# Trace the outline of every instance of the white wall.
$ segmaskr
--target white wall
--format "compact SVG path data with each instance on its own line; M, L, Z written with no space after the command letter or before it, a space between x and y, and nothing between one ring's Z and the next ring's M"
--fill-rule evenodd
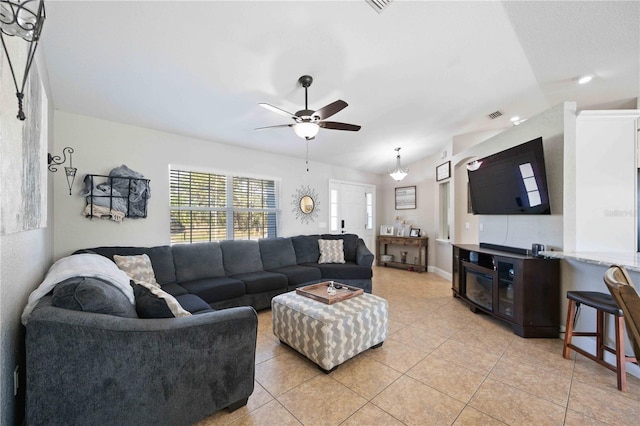
M20 424L24 414L25 365L24 354L24 328L20 322L20 315L30 293L41 281L51 263L53 242L52 215L52 176L49 175L47 194L48 227L0 236L0 413L0 424L5 425ZM0 116L4 126L11 119L11 124L15 124L17 107L12 81L3 79L2 84L9 91L14 102L3 104ZM45 63L37 56L36 63L48 97L51 100ZM23 141L2 138L2 155L9 155L20 150L12 149L12 144L21 144ZM27 44L15 37L5 37L6 43L12 48L26 48ZM49 136L49 150L51 152L53 115L51 105L47 109L49 129L45 129ZM16 366L19 366L20 378L18 396L14 398L14 386L13 373ZM13 162L17 170L22 166L17 158ZM1 61L5 61L4 52L0 52ZM12 159L8 158L10 164Z
M395 181L387 174L380 176L380 184L378 188L379 199L378 222L378 231L381 224L396 226L396 216L400 222L404 221L416 228L421 228L421 235L429 237L428 248L428 266L431 271L437 261L436 253L437 249L435 240L437 235L437 189L435 183L435 168L440 163L437 155L417 162L409 162L412 160L403 156L401 160L403 169L409 167L409 175L399 182ZM395 188L406 186L416 186L416 209L400 210L395 210ZM389 246L388 253L393 255L398 259L401 248ZM416 249L407 248L408 254L407 258L411 261L418 254ZM395 165L395 159L391 156L388 163L391 170Z
M55 240L54 247L55 259L67 255L78 249L106 245L152 246L169 244L169 164L180 165L197 170L237 174L247 176L273 178L281 180L281 199L280 236L329 232L327 228L319 228L319 222L328 223L329 205L328 191L329 179L376 185L381 181L379 176L314 162L311 157L309 173L303 159L282 156L234 147L218 143L102 120L61 111L54 111L54 150L59 153L66 145L74 148L74 166L78 168L78 176L70 197L64 179L55 180L54 192L57 201L54 207ZM80 215L86 204L84 198L78 195L83 186L82 180L86 174L107 174L113 168L123 164L141 173L150 180L151 196L148 207L148 217L144 219L127 219L121 224L106 220L90 220ZM310 224L302 224L293 213L292 196L301 185L308 185L316 190L319 196L319 218Z

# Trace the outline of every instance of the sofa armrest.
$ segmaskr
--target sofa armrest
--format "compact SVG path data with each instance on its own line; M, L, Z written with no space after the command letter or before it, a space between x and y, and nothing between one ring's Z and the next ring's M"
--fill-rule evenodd
M371 267L373 263L374 257L373 253L367 248L363 240L359 239L357 244L356 251L356 262L358 265Z
M180 318L162 319L135 319L61 309L51 306L43 299L31 316L26 328L27 382L26 424L170 424L190 424L216 411L246 399L253 392L255 369L255 353L257 330L257 314L252 307L233 308Z

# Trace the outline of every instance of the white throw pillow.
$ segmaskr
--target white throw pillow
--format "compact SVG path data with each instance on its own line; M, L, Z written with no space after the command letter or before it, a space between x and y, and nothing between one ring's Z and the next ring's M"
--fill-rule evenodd
M160 288L160 285L157 283L150 259L146 253L141 255L127 256L114 255L113 257L116 265L130 277L134 282L138 283L143 282L148 283L156 287Z
M344 242L342 239L330 240L326 240L320 239L318 240L320 256L318 262L319 264L326 263L345 263L344 254Z

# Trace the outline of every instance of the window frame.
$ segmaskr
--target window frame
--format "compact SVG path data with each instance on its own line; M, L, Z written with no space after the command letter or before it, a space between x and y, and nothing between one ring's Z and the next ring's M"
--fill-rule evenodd
M281 212L280 179L271 177L242 176L238 173L229 173L207 170L200 170L187 166L169 165L169 190L170 238L171 244L175 244L240 239L274 238L278 236ZM186 183L193 183L193 175L208 175L210 182L212 177L225 179L225 188L224 205L207 206L197 205L189 199L189 205L174 205L174 184L175 180L174 173L190 174L181 187L192 187ZM205 238L194 236L194 227L183 230L184 239L174 238L179 232L174 232L174 212L203 212L223 214L225 223L224 230L224 237L220 237L220 227L216 228L209 227ZM247 221L246 235L239 235L238 228L238 215L247 214L250 222L254 213L261 215L267 215L262 221L261 232L251 233L252 228ZM262 206L252 206L250 198L251 186L258 183L262 185L273 186L270 190L262 190ZM239 181L245 181L246 193L237 191L238 186L234 184ZM246 195L246 205L238 205L236 201L241 197ZM273 205L264 207L265 202ZM210 193L201 195L209 195L209 202L211 202ZM271 197L271 202L265 199Z

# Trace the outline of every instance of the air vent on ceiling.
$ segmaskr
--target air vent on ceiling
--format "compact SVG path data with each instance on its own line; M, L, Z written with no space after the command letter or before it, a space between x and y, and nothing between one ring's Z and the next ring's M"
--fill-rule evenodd
M379 13L383 13L381 12L394 0L365 0L371 7Z
M497 111L490 113L487 117L492 120L497 118L503 115L504 114L500 111Z

